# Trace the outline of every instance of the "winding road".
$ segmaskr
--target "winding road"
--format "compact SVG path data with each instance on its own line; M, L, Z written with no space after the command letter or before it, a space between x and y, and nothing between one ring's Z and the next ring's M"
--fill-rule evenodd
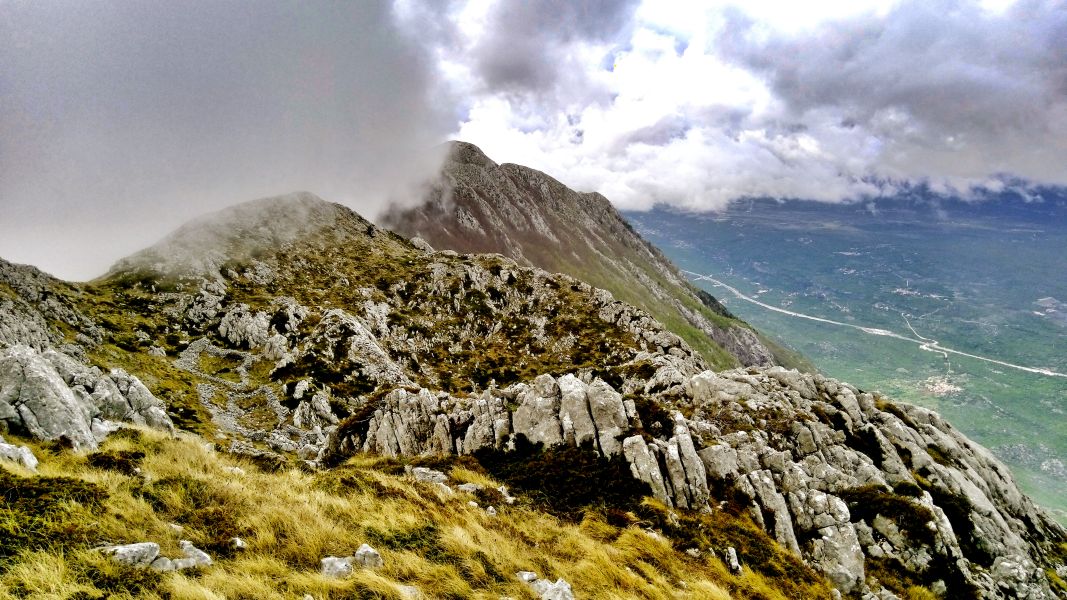
M796 312L762 302L757 299L744 294L735 288L706 274L697 273L683 269L682 272L690 276L695 281L706 281L717 287L724 288L740 299L754 304L771 311L794 317L842 327L856 329L870 335L888 337L917 344L921 350L938 353L946 357L950 354L961 356L1043 376L1067 378L1067 374L1044 368L1019 365L996 359L969 353L943 346L936 340L919 335L911 325L906 316L902 315L909 328L916 337L911 337L884 329L860 326Z

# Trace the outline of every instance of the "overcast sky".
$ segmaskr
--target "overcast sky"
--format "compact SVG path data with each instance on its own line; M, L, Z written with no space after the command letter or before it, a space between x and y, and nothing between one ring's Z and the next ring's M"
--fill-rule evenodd
M938 193L961 195L1010 187L1029 195L1037 184L1067 185L1067 4L1062 0L773 2L682 1L416 0L340 2L100 2L0 1L0 256L78 280L101 274L112 261L154 241L185 220L211 208L304 188L373 217L391 198L411 198L411 185L433 170L433 158L421 152L450 137L474 142L496 160L538 167L576 189L601 191L622 208L647 208L657 203L709 211L744 197L806 198L835 202L890 197L903 188L923 183Z

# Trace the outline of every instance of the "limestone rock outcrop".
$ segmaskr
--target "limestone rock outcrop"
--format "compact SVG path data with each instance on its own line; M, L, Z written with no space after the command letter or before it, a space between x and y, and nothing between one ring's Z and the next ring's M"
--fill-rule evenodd
M42 353L22 344L0 350L0 425L9 430L45 440L67 439L77 449L95 449L100 440L96 434L110 430L104 420L120 420L173 431L173 424L166 412L164 404L149 391L138 379L119 369L105 374L57 351L49 349Z
M539 376L536 380L468 398L399 389L384 396L365 422L343 424L330 439L329 457L364 451L387 455L466 454L485 448L504 449L516 435L547 444L584 445L605 456L623 455L634 477L648 484L654 496L669 506L691 510L716 510L712 489L734 498L746 498L753 521L820 571L843 593L861 595L880 586L866 567L869 561L892 565L917 580L952 589L973 589L980 597L1000 598L1005 588L1029 598L1055 598L1039 564L1048 549L1067 539L1065 531L1020 492L1004 465L927 409L888 402L837 381L775 367L714 373L707 371L685 379L681 396L662 396L657 400L676 409L670 416L670 431L657 438L641 432L641 415L629 408L610 384L587 375ZM638 388L637 382L623 381L620 387Z

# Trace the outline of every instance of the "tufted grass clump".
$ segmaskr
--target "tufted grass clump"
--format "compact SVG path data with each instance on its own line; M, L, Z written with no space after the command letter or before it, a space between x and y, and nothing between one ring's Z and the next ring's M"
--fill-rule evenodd
M560 446L546 448L540 443L534 444L521 434L516 437L513 450L504 451L483 448L475 453L475 457L488 473L531 497L538 506L558 516L575 521L580 520L584 511L592 507L614 507L629 510L637 507L642 497L651 494L648 485L633 478L628 464L620 455L608 459L601 456L588 445L582 447Z
M708 514L677 511L652 498L645 498L637 513L643 522L664 532L678 550L696 549L704 553L721 553L730 547L734 548L746 574L751 572L753 577L732 584L728 589L739 598L760 598L763 591L756 581L772 582L790 598L815 598L830 597L830 591L823 578L796 556L770 540L769 536L735 505L729 504Z
M844 490L838 494L847 504L853 521L864 520L871 524L878 515L891 521L913 541L930 546L934 543L934 533L926 524L935 521L935 516L929 509L905 495L890 492L880 485L873 484ZM904 491L915 492L911 487L901 486Z
M644 528L660 526L620 508L585 511L577 521L556 517L514 486L519 503L495 505L499 514L490 517L483 501L500 499L445 491L404 475L405 461L358 454L334 469L312 472L287 467L277 471L260 471L244 458L215 451L198 436L183 434L175 439L151 430L127 429L110 436L97 453L85 457L25 440L41 461L38 476L0 462L0 487L5 497L0 509L0 600L20 598L144 598L148 599L241 598L281 600L310 594L314 599L404 598L401 586L415 586L425 598L533 599L530 589L514 573L529 569L554 580L560 576L571 583L579 597L646 598L768 598L825 597L825 587L769 577L749 569L736 577L710 552L698 560L684 554L672 539L673 529L652 537ZM182 538L211 553L216 564L192 571L164 573L121 567L94 549L102 545L154 541L164 556L179 557ZM383 554L384 568L359 570L346 579L329 579L318 573L322 557L351 555L365 542ZM494 489L501 483L470 459L422 461L450 472L450 485L468 482ZM248 548L236 551L228 541L233 536L243 538ZM761 544L775 545L764 535Z
M107 492L99 486L76 478L20 476L5 470L0 470L0 496L3 500L0 510L0 567L10 561L20 549L52 548L58 551L87 542L93 535L91 528L83 520L91 510L99 508L107 497Z

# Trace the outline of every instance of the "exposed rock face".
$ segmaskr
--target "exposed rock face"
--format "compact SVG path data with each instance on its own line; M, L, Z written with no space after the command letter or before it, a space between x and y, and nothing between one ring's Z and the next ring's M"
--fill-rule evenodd
M410 209L393 211L382 217L385 225L406 236L418 238L421 248L466 252L499 253L525 264L568 274L610 291L646 311L661 322L683 321L694 329L685 333L687 341L695 348L716 347L726 351L727 357L718 350L707 350L704 357L714 364L770 365L778 363L770 349L745 325L736 319L714 298L690 285L660 250L643 240L601 194L575 192L542 172L512 164L497 165L472 144L453 141L449 158L442 168L440 179L421 205Z
M27 346L17 345L0 351L0 423L4 428L45 440L68 439L77 449L95 449L100 440L94 432L109 431L101 421L105 419L121 420L173 431L173 425L162 403L136 378L121 370L115 370L106 375L54 350L41 353Z
M59 293L67 285L33 267L13 264L0 259L0 346L22 344L39 351L60 343L62 338L53 325L59 322L82 332L83 340L88 343L98 343L102 335L99 327Z
M222 319L219 325L219 333L233 344L250 348L258 347L267 343L269 336L269 316L263 311L251 312L246 304L237 304L229 309Z
M52 440L64 437L70 440L76 448L87 449L95 448L97 443L91 431L91 420L100 413L88 395L75 393L66 383L53 366L32 348L19 345L0 352L0 417L4 422L5 428L18 432L25 432L36 438Z
M880 584L866 569L872 559L932 585L974 590L980 597L999 598L1005 589L1024 598L1055 598L1039 564L1051 544L1067 539L1066 532L1022 495L1004 466L929 410L884 402L840 382L776 368L701 374L686 378L683 395L659 400L692 415L673 412L671 436L662 438L633 434L641 416L626 410L620 395L602 380L573 375L549 376L466 399L400 389L385 396L366 424L347 423L331 439L330 452L337 456L363 450L383 454L470 453L485 447L502 448L517 435L548 444L587 444L605 456L621 453L630 464L634 477L648 483L654 495L669 506L693 510L714 510L711 489L732 490L748 500L751 517L786 547L801 555L845 594L860 594ZM628 380L622 387L638 388L638 382Z

